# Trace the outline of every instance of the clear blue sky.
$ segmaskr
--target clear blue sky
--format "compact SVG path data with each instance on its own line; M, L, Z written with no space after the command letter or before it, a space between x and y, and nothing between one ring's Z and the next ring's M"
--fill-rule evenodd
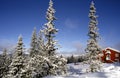
M10 47L16 44L19 34L22 34L23 36L23 40L26 47L29 47L32 32L34 27L36 27L38 32L46 22L47 22L45 17L48 6L49 0L0 0L0 49L2 49L4 47ZM56 22L55 20L55 25L59 30L56 39L59 40L59 44L61 45L60 51L63 51L68 52L77 50L81 49L83 50L86 46L86 45L88 38L87 36L89 19L88 17L89 9L90 4L92 0L57 0L53 0L54 4L54 7L56 11L55 15L57 18ZM97 15L99 15L98 22L99 22L98 26L100 30L99 31L99 32L101 36L100 44L103 48L106 47L112 47L120 50L120 35L119 37L120 31L120 0L93 0L95 2L95 6L97 9Z

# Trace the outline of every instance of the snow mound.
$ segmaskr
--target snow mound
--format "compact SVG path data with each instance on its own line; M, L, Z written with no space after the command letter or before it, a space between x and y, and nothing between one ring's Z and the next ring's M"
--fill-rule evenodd
M101 71L102 72L90 73L86 73L86 68L87 70L88 66L89 65L81 63L75 64L72 63L67 65L68 69L68 74L65 76L48 76L44 78L120 78L120 65L111 64L107 64L105 63L104 62L103 67Z

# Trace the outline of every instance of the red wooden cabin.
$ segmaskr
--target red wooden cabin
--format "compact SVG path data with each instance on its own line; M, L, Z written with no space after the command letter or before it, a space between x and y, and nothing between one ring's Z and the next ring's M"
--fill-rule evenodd
M102 61L106 63L110 63L119 62L120 64L120 51L116 50L112 48L109 47L103 50L103 52Z

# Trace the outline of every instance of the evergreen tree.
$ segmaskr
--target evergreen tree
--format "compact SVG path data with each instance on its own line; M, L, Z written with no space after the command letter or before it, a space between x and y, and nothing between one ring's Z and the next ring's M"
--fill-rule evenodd
M74 63L75 63L75 58L73 54L71 57L71 62Z
M45 48L44 37L43 31L41 30L40 29L38 36L38 46L40 47L38 47L40 54L41 55L45 56L46 55L45 50L46 52Z
M63 72L66 73L65 71L64 71L60 68L61 66L65 68L63 69L67 69L61 64L57 64L61 61L63 63L64 61L64 65L68 62L66 60L62 60L62 58L58 57L56 54L56 49L57 51L56 44L57 43L56 40L54 40L55 35L58 31L59 30L55 28L54 24L54 20L56 20L55 15L54 17L55 11L54 7L53 9L53 4L52 0L50 0L48 10L47 8L46 18L48 22L46 23L44 28L43 31L45 38L45 53L48 59L50 59L50 63L49 61L48 64L49 68L47 72L48 72L48 75L57 75L58 73L57 69L58 70L61 70L62 74Z
M50 0L48 10L47 8L47 13L46 18L48 21L45 25L45 27L43 31L44 31L44 33L46 40L46 49L48 56L52 56L55 55L55 49L56 51L55 45L56 41L54 39L55 35L58 31L55 27L53 22L55 19L55 15L54 17L55 11L53 8L53 4L52 0Z
M39 53L38 48L38 43L36 31L36 28L34 28L34 30L32 34L31 44L30 53L30 57L33 57Z
M7 52L7 51L6 47L3 51L2 56L1 54L1 59L0 72L0 77L5 77L5 76L7 73L9 69L8 67L11 61L9 56Z
M28 61L25 66L23 70L22 71L22 77L25 78L32 78L38 73L34 71L36 70L37 69L38 70L36 65L38 65L38 63L41 64L39 63L41 59L38 58L40 50L39 52L38 38L37 40L36 28L34 28L32 35L30 49L30 53L28 59L27 57L28 60L26 61ZM36 60L33 60L34 59ZM31 62L31 60L32 60L32 61ZM38 60L39 60L39 61L38 62ZM34 72L34 75L33 73ZM36 74L35 75L35 73L36 73Z
M13 56L11 64L9 66L9 71L7 76L5 77L10 78L21 78L21 74L22 70L23 69L25 64L24 61L25 60L23 56L23 47L22 36L19 36L17 45L16 50Z
M87 53L90 66L90 70L89 68L90 72L95 72L100 70L101 64L100 66L101 60L99 58L99 54L101 53L101 49L98 44L98 41L99 37L97 24L98 24L96 13L96 9L94 5L94 2L92 1L90 6L89 19L90 17L89 30L88 34L89 38L86 50Z
M36 30L35 28L32 35L31 46L30 51L30 55L28 63L25 65L24 69L22 69L21 73L21 77L26 78L41 78L48 75L55 75L62 74L66 73L66 61L67 63L66 59L58 57L55 53L56 50L55 45L56 41L54 39L55 35L57 31L57 30L54 26L53 22L55 19L56 18L52 15L54 15L55 11L53 8L53 4L52 0L50 0L49 5L49 7L47 11L47 15L46 19L48 20L48 23L45 24L45 28L42 30L40 30L38 38L37 39Z
M36 30L35 28L32 35L31 44L30 53L30 57L27 58L29 59L26 65L25 66L25 67L22 72L22 77L25 78L40 78L48 75L47 71L48 71L49 68L48 65L50 62L46 56L45 53L45 47L44 46L43 33L41 29L37 38Z
M22 72L22 77L25 78L41 78L48 75L49 74L48 70L49 72L49 69L52 65L51 61L49 60L51 59L46 58L48 57L42 56L38 54L39 55L37 55L34 57L29 57L29 61L28 62L25 66L25 67Z

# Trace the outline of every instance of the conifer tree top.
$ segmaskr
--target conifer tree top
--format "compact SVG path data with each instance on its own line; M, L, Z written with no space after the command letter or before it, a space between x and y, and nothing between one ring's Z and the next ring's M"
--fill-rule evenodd
M94 1L92 1L91 4L92 5L94 6Z
M22 49L23 45L22 36L21 34L18 38L18 41L16 49L16 53L14 53L18 55L18 56L23 54L23 47ZM16 55L15 54L15 56L16 56Z
M50 0L49 5L50 6L52 7L53 3L53 2L54 1Z
M34 27L34 29L32 33L32 40L37 39L37 38L36 35L37 37L36 31L36 27Z
M56 19L54 15L55 13L55 9L53 7L53 2L54 1L50 0L48 9L47 10L46 14L46 18L48 22L46 23L45 24L45 34L48 35L49 33L54 34L59 30L57 29L56 29L53 22L55 21L53 20L57 20Z
M90 13L96 13L96 10L93 0L90 5Z
M2 55L5 56L7 55L7 51L6 47L3 51Z
M55 9L53 7L53 2L54 1L50 0L48 10L47 8L47 12L46 15L47 13L46 18L48 21L52 21L55 20L55 15L54 17L55 11Z
M22 41L22 35L19 35L18 39L18 43L20 41Z
M34 27L33 33L37 34L36 33L36 27Z
M88 32L89 37L96 39L98 36L99 38L99 33L97 32L98 30L98 26L97 28L98 22L96 18L97 18L96 11L96 9L94 5L94 2L92 1L90 6L89 19L90 17L89 30L89 34Z

